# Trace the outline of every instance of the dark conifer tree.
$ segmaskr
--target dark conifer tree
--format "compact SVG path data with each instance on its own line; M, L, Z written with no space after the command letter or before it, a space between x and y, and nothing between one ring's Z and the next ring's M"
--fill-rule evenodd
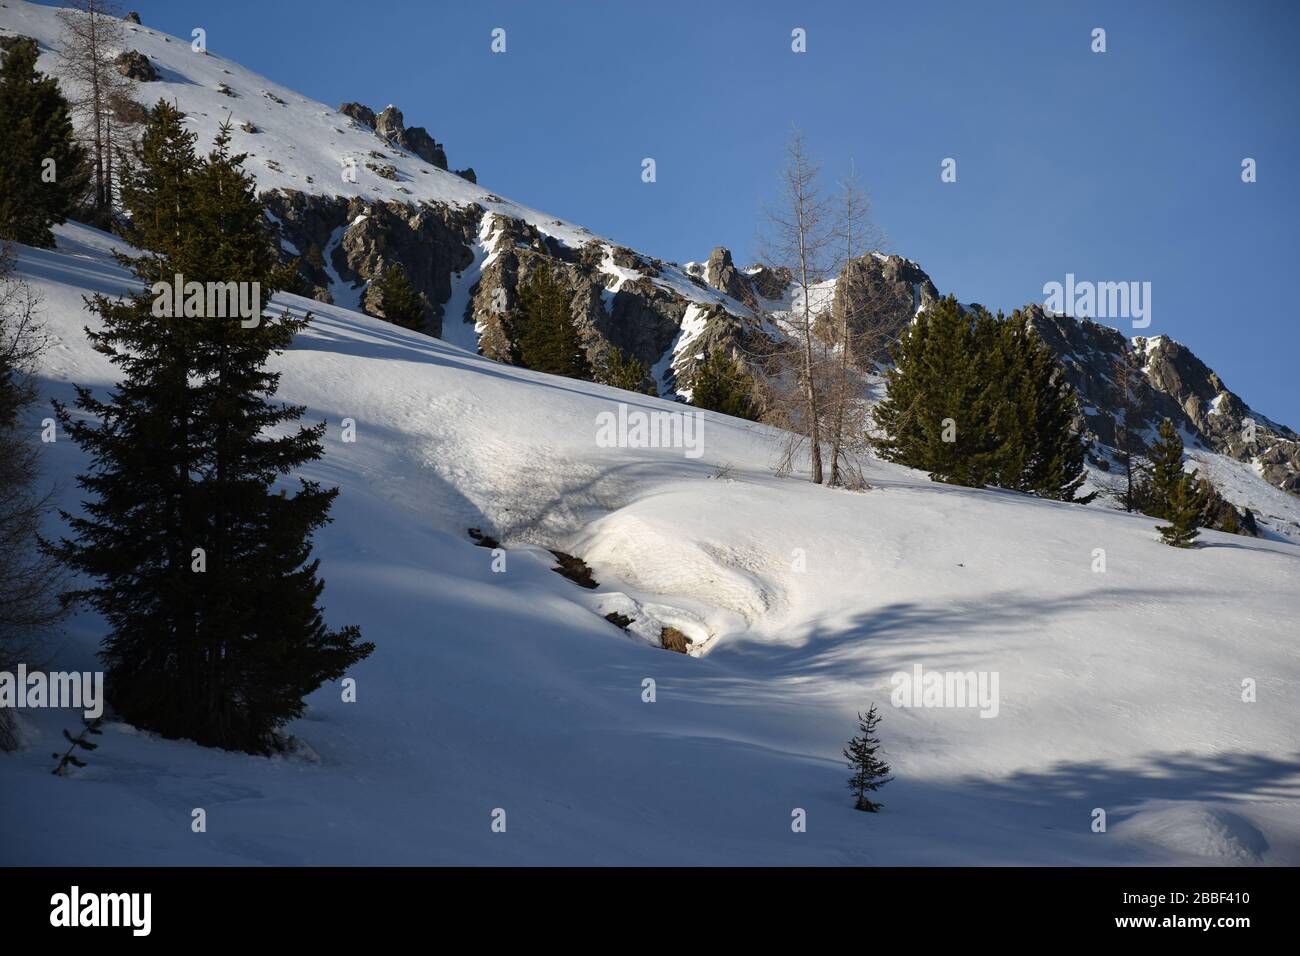
M514 329L516 345L521 363L529 369L591 381L593 372L571 312L571 296L548 264L542 262L537 265L527 279L518 286L517 295L519 313Z
M425 309L425 300L410 282L404 269L399 263L384 271L379 282L380 306L384 318L388 321L411 330L418 330L422 327Z
M180 264L183 251L190 238L197 170L201 161L195 153L196 135L184 127L184 114L161 98L150 113L148 122L130 157L122 157L119 170L121 201L131 216L122 223L123 236L136 248L151 253L149 272L141 276L151 284L157 281L173 282L174 274L167 269ZM123 264L134 268L132 260L118 258Z
M1184 548L1193 547L1203 520L1202 513L1206 503L1206 495L1198 476L1194 473L1181 475L1174 483L1165 504L1165 518L1170 524L1156 527L1164 541L1171 546Z
M708 353L703 362L697 367L691 380L691 403L695 406L735 417L753 421L758 419L758 407L754 397L753 383L733 355L721 348Z
M851 739L843 752L852 773L847 785L855 797L855 809L874 813L884 806L868 798L867 794L875 792L882 786L891 781L889 765L875 755L881 746L875 731L881 719L873 703L866 715L859 714L859 734Z
M987 371L991 393L995 397L993 419L998 462L991 479L997 486L1064 501L1091 501L1095 494L1079 499L1075 495L1088 476L1084 467L1085 446L1075 427L1077 404L1075 394L1061 370L1057 358L1030 325L1027 316L1016 309L1008 320L998 316L998 332L993 359Z
M33 41L21 39L11 45L0 64L0 238L35 246L54 247L51 225L64 223L87 187L90 171L84 150L76 143L68 104L55 80L36 71L38 51Z
M1072 502L1076 493L1086 479L1083 442L1075 429L1076 398L1054 355L1018 310L1009 319L980 309L966 310L950 296L922 314L903 332L893 352L894 364L887 372L888 396L875 410L876 420L887 436L877 443L885 458L928 471L933 479L976 487L993 485Z
M150 289L116 300L97 295L91 302L104 327L87 334L121 371L123 378L105 400L80 387L76 404L84 419L55 403L63 428L89 453L92 468L78 480L88 495L82 516L64 515L74 533L54 550L69 566L95 580L81 593L110 624L102 647L110 701L126 720L166 736L189 738L203 744L264 754L275 747L275 729L304 712L304 696L374 650L352 626L328 631L317 603L323 587L311 551L311 534L325 523L337 490L289 477L299 466L320 457L324 424L292 430L305 409L273 402L279 375L266 370L269 357L285 349L309 318L257 315L167 315ZM132 267L145 284L180 273L186 282L234 283L267 299L286 282L286 270L274 266L267 223L239 155L229 154L227 126L210 156L185 171L184 153L192 144L173 111L156 109L124 201L151 253ZM164 201L144 184L154 182L174 200Z
M656 390L653 384L648 381L648 376L644 364L634 356L628 356L616 347L611 347L605 357L599 379L602 384L631 391L654 395Z
M878 443L885 458L928 471L933 479L961 485L983 486L993 469L998 446L989 424L996 410L991 382L995 376L994 363L995 320L984 311L969 312L950 296L922 314L903 331L892 353L894 364L886 373L889 395L875 410L876 421L888 436Z
M1184 445L1180 435L1171 420L1165 418L1158 427L1158 439L1151 447L1149 457L1150 462L1148 480L1143 490L1143 496L1146 513L1157 518L1168 518L1171 503L1184 474L1183 462L1184 456Z

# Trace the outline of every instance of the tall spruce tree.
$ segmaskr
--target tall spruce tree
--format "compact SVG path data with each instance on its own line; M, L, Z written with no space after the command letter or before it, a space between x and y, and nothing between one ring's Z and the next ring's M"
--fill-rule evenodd
M519 314L515 323L514 335L520 360L529 369L591 381L593 373L584 345L573 320L570 305L571 297L548 263L540 262L517 289Z
M1184 474L1184 443L1172 421L1165 418L1157 428L1158 439L1151 447L1149 457L1148 479L1142 493L1146 512L1153 517L1164 519L1169 518L1171 505Z
M1169 523L1157 528L1165 542L1175 547L1192 547L1204 520L1203 514L1209 497L1196 471L1186 473L1183 466L1184 446L1181 436L1171 420L1165 418L1158 428L1158 439L1151 448L1149 478L1144 487L1142 495L1147 513Z
M1084 467L1085 446L1075 426L1077 404L1074 390L1069 384L1055 355L1031 326L1027 315L1016 309L1007 320L998 314L998 336L993 344L994 352L988 364L993 410L997 462L990 480L997 486L1063 501L1091 501L1095 493L1080 499L1075 495L1088 476Z
M36 71L38 53L35 43L25 37L11 44L0 65L0 238L41 247L54 247L52 225L65 222L86 188L90 171L85 152L76 142L68 104L55 80Z
M405 270L401 264L396 264L384 270L379 282L380 304L384 319L407 329L419 330L423 323L425 307L424 299L410 282Z
M76 404L84 418L55 402L63 427L90 456L91 468L77 480L88 496L82 516L64 515L74 535L54 548L67 565L95 581L80 593L109 623L102 650L110 702L126 720L166 736L188 738L203 744L258 753L274 750L276 728L304 712L304 696L374 650L355 627L327 630L318 602L323 586L311 555L311 534L325 523L337 491L300 478L291 493L290 476L298 467L320 457L325 424L293 429L305 409L274 402L279 376L267 369L268 358L284 350L310 317L255 317L215 315L209 297L176 316L163 306L170 293L140 290L118 300L96 295L90 303L103 325L88 335L121 371L123 378L105 400L79 386ZM185 153L193 143L173 111L157 109L151 119L140 160L122 197L150 253L131 267L145 284L181 275L187 283L230 283L268 298L286 282L286 270L274 266L264 212L239 156L230 154L228 125L209 156L186 169Z
M876 792L880 787L891 781L889 765L875 755L881 746L875 731L881 719L874 703L865 716L859 712L859 734L851 739L843 752L852 774L848 781L848 787L855 796L855 810L876 812L884 806L868 798L867 794Z
M888 396L875 410L876 421L886 436L877 442L885 458L928 471L933 479L976 487L994 485L1054 499L1088 501L1075 496L1085 479L1083 442L1075 429L1076 398L1055 357L1019 310L1009 318L980 309L966 310L950 296L920 315L901 335L893 351L894 365L887 372Z
M983 310L967 311L951 295L924 312L903 331L891 354L895 363L886 373L889 396L875 408L875 419L886 435L878 444L884 458L928 471L933 479L961 485L982 486L989 478L999 451L995 435L988 429L998 402L994 386L995 370L991 367L996 337L996 320Z

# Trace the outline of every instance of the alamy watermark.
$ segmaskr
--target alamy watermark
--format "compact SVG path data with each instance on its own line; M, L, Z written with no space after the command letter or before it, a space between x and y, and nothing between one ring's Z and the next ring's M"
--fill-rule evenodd
M263 318L260 282L210 282L185 281L182 275L176 274L172 283L161 281L153 284L151 291L155 297L151 313L157 318L238 318L242 328L256 328Z
M56 672L28 671L26 664L18 664L16 672L0 671L0 708L69 708L82 709L84 717L93 720L103 715L104 696L103 692L104 672Z
M1074 273L1066 273L1065 283L1050 281L1043 286L1044 301L1043 306L1046 311L1075 318L1102 319L1130 319L1133 329L1147 328L1151 323L1151 281L1094 282L1090 281L1076 281Z
M695 459L703 455L703 416L701 412L657 411L650 412L631 408L625 403L619 403L617 412L603 411L596 415L596 443L598 448L672 448L683 449L686 458Z
M981 718L995 718L999 711L999 672L942 672L932 670L924 673L921 664L915 664L911 672L901 671L892 674L890 681L894 688L891 694L891 702L895 708L911 707L934 708L979 708Z

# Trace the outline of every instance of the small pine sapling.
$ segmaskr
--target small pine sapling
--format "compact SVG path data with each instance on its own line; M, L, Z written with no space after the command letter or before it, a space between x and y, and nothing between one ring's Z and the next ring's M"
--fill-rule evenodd
M83 719L83 731L74 738L67 729L63 729L63 736L69 743L68 750L61 755L57 752L52 753L52 757L60 761L52 773L56 775L65 776L68 767L83 768L86 764L74 752L78 747L88 752L97 749L98 745L87 739L89 735L102 735L100 728L103 718L99 717L92 720Z
M875 755L881 745L875 731L881 719L873 703L866 715L859 714L859 734L850 740L843 753L853 774L848 781L848 787L855 796L855 809L868 812L878 812L884 805L870 800L866 795L876 791L885 784L891 781L889 765Z

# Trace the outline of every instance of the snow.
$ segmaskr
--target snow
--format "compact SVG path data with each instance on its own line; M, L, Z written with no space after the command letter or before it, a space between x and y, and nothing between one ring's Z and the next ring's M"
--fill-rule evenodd
M675 377L670 382L670 373L674 377L683 364L693 358L691 347L695 340L705 331L709 310L693 302L687 308L678 333L673 342L658 363L650 370L659 394L666 397L679 396L685 401L690 402L692 389L676 381Z
M285 295L275 303L317 316L281 360L282 396L329 423L325 457L304 471L343 490L318 541L329 621L359 624L378 650L353 670L359 700L343 704L337 685L322 687L290 731L304 742L303 756L269 759L217 752L110 723L88 766L67 780L49 774L51 753L71 712L25 711L26 750L0 758L0 857L14 863L358 864L363 863L993 864L1300 863L1300 766L1294 755L1300 663L1294 648L1300 546L1205 533L1203 548L1183 552L1159 544L1151 519L997 492L942 486L899 466L868 462L869 492L851 493L775 477L776 437L766 428L705 413L705 455L691 460L678 449L598 449L595 416L624 402L639 411L681 411L681 405L493 363L462 349L343 309ZM128 279L107 254L113 240L82 226L60 227L58 251L22 250L20 269L40 289L53 345L40 371L44 396L70 399L72 382L107 389L114 370L84 339L83 292L123 292ZM920 664L927 670L998 673L1001 699L996 720L962 708L892 708L890 675ZM884 709L883 740L897 779L881 792L887 810L873 818L850 809L839 750L872 700ZM102 623L83 611L51 649L51 668L91 669ZM64 437L42 449L62 506L76 508L81 452ZM554 574L546 545L585 557L601 586L589 592ZM507 545L505 574L464 533L471 525L495 533ZM660 626L676 626L695 642L688 656L651 647ZM602 619L614 609L638 619L628 634ZM192 808L208 809L208 833L189 832ZM343 416L357 420L356 444L337 440ZM1109 835L1090 831L1093 808L1109 812ZM794 808L808 812L808 832L790 832ZM507 810L507 833L491 833L493 809ZM1258 682L1258 703L1240 700L1244 678ZM1107 572L1092 571L1096 548L1106 549ZM645 679L655 681L655 702L642 702Z

